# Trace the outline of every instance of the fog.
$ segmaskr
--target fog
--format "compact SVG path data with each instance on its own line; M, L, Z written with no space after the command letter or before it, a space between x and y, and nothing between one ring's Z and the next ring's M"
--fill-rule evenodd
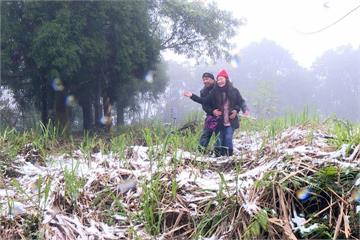
M0 127L32 128L41 122L45 125L52 122L64 128L70 125L72 130L91 130L111 127L157 120L173 124L182 124L192 118L203 118L204 114L200 105L181 95L186 90L198 95L203 86L201 77L204 72L210 72L216 75L220 69L226 69L234 86L239 89L249 108L252 116L256 118L272 118L290 113L308 111L324 119L331 117L360 122L360 32L354 28L359 19L360 6L356 1L340 2L326 2L274 0L270 2L261 0L247 1L226 0L222 1L154 1L129 1L57 1L41 2L6 1L1 5L1 44L2 50L0 85ZM38 15L45 17L39 22Z
M150 99L145 96L138 96L143 100L138 108L129 108L125 117L128 124L138 122L148 121L153 119L168 123L179 125L195 117L201 118L205 115L200 105L181 95L185 91L191 91L198 95L203 86L201 75L205 72L212 72L216 78L217 72L223 68L227 70L234 86L239 89L240 93L246 100L252 116L256 118L271 118L290 113L299 113L305 110L318 115L322 120L332 116L340 119L359 122L360 118L360 49L349 46L342 46L335 50L328 50L314 62L310 69L302 67L294 60L289 52L274 42L266 39L250 45L238 54L233 55L231 59L225 60L219 60L213 64L182 62L171 60L160 63L165 69L164 76L167 80L165 92L156 99ZM2 98L2 116L10 119L1 119L13 125L19 122L19 116L27 118L22 122L31 122L31 127L39 117L34 109L18 110L8 90L4 90ZM74 123L80 127L81 116L74 114ZM18 117L8 117L11 111L17 112Z
M336 116L341 119L360 122L360 49L349 46L344 46L326 52L315 60L310 69L302 67L294 60L289 52L274 42L265 39L258 43L253 43L227 61L223 60L218 61L214 64L194 64L189 61L187 62L166 61L167 75L169 79L168 86L165 93L159 102L154 107L158 109L157 116L166 121L173 121L182 122L192 112L197 111L201 112L201 105L194 103L190 99L180 96L183 91L188 90L198 95L203 85L201 77L203 72L212 72L215 76L222 67L228 71L233 85L239 89L241 94L245 98L253 116L259 118L271 118L291 112L298 113L306 109L310 112L315 113L323 119Z

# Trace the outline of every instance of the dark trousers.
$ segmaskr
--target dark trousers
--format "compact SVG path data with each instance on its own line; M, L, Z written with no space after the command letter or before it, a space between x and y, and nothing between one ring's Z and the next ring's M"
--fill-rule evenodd
M217 138L216 142L214 146L215 155L218 156L232 156L233 154L233 134L234 132L232 127L230 126L223 126L223 127L219 129L215 132L217 136Z
M210 141L211 137L214 132L214 131L209 129L205 127L204 126L202 133L200 137L199 144L199 151L204 152L205 152L206 148L207 148Z

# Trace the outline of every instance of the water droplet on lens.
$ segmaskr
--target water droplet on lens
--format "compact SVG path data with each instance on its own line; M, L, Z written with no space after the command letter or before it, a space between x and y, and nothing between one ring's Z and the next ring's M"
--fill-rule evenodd
M110 125L111 123L111 119L112 121L111 117L103 116L102 118L101 116L100 122L101 124L106 125Z
M355 201L360 203L360 188L356 188L358 189L354 189L351 194L351 200Z
M59 79L61 78L55 78L52 83L52 87L54 90L55 91L63 91L64 89L64 87L61 80Z
M240 57L236 54L232 56L230 62L231 66L234 68L238 68L240 65Z
M306 200L310 197L311 193L311 189L309 187L306 187L302 188L298 190L297 190L295 194L298 199L301 200Z
M147 83L152 83L154 80L155 71L151 70L147 72L147 75L146 73L144 80L145 78L145 81L149 82Z
M65 101L66 105L71 107L75 106L76 102L76 100L74 96L72 95L68 95L70 96L66 96Z

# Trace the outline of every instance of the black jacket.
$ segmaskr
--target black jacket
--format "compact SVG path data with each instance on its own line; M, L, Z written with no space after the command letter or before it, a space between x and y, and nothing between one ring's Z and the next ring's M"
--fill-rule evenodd
M206 97L200 97L194 94L192 95L191 99L196 102L203 104L209 105L211 108L211 113L214 109L218 109L222 112L224 112L223 108L225 99L223 99L223 90L216 85L209 93ZM232 110L236 110L239 114L240 110L244 112L248 110L247 106L238 89L229 84L227 87L226 91L225 91L228 97L230 105L229 108L229 113L230 115ZM237 115L235 119L230 119L230 123L233 129L239 128L239 120ZM220 119L220 124L223 125L223 118Z
M201 98L205 98L209 95L210 91L214 88L214 85L209 86L211 87L203 87L200 92L200 96ZM206 112L207 115L212 115L213 107L208 104L203 103L202 105L202 109Z

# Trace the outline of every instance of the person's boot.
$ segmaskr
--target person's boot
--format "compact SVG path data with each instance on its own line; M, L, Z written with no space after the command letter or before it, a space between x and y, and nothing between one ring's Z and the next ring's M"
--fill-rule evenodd
M219 157L222 156L222 148L216 148L218 147L214 148L214 151L215 157Z
M221 151L221 155L224 156L228 156L228 149L226 148L222 148Z
M233 149L228 149L228 156L232 156L233 154Z
M232 149L230 149L226 148L228 147L223 147L222 150L222 156L227 156L231 156L232 154L233 153ZM231 150L231 155L230 154L230 150Z

